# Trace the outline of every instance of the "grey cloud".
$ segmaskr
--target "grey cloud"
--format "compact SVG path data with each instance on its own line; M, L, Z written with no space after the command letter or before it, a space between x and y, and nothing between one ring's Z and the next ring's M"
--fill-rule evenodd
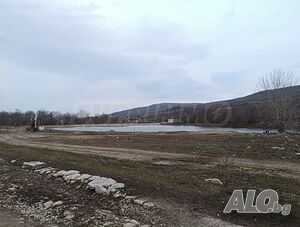
M216 86L222 87L222 89L227 90L233 90L238 87L240 88L249 86L247 84L248 75L251 74L251 71L226 71L224 72L220 72L216 73L211 76L211 80L213 81Z
M176 68L176 64L189 62L202 59L209 54L207 45L200 43L193 43L185 42L181 36L181 30L174 25L168 25L160 27L150 26L146 29L140 27L137 39L131 39L134 33L124 34L116 30L108 28L105 24L101 23L95 24L92 19L88 14L75 14L61 8L47 9L41 4L34 4L32 3L28 5L24 3L15 7L10 7L6 8L6 12L0 16L0 45L1 51L0 56L4 59L9 60L31 70L50 72L56 74L61 74L67 76L77 76L89 79L119 78L133 78L137 79L141 77L158 77L163 75L166 68Z
M12 106L12 102L25 109L30 108L30 103L25 101L35 99L34 108L46 107L69 108L85 102L100 103L104 101L125 103L129 100L133 103L138 99L150 103L154 100L165 100L198 101L208 100L214 97L214 93L209 86L203 84L191 78L188 69L189 63L196 63L213 57L210 48L210 44L199 37L193 39L187 36L184 27L164 21L150 23L139 20L132 25L119 28L110 26L102 15L96 15L92 13L95 7L101 7L100 3L95 5L91 4L82 8L60 6L58 1L46 3L42 1L14 1L0 0L0 64L5 65L8 61L12 68L18 68L15 73L8 69L9 82L0 77L1 83L8 87L6 97L1 97L3 106ZM232 86L242 72L220 72L220 74L213 75L212 79L216 86ZM25 88L33 83L43 87L38 89L39 93L37 98L35 92L27 92ZM16 81L20 81L24 84L15 86ZM120 101L118 96L126 97ZM210 60L208 64L215 64ZM16 88L17 92L10 88ZM217 54L218 49L213 52ZM234 74L236 78L230 76ZM13 93L17 93L18 97Z
M186 101L188 102L191 100L200 100L207 99L210 94L206 92L210 89L208 87L193 79L189 77L187 72L184 70L175 70L168 73L165 77L159 80L150 81L138 84L137 89L145 96L150 98L167 100L171 97L176 100Z
M175 24L167 24L158 26L154 26L149 23L141 28L137 33L135 37L134 45L140 50L153 54L172 57L178 61L182 63L187 63L202 60L210 56L211 55L208 43L194 42L187 41L187 39L184 35L183 29L179 25Z

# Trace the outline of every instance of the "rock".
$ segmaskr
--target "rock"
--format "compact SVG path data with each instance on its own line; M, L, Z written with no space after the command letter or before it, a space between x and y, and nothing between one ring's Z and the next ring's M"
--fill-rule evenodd
M12 160L11 163L15 163L16 161L17 160Z
M141 224L137 221L133 219L130 221L132 224L139 225Z
M95 189L96 186L99 185L101 186L102 185L97 182L99 181L92 181L90 182L89 182L87 187L91 189Z
M70 220L74 218L76 216L70 211L65 211L64 214L66 220Z
M30 162L24 162L23 165L24 166L36 167L42 165L46 164L44 162L36 161L32 161Z
M209 182L210 183L219 185L223 185L222 181L216 178L212 178L210 179L206 179L205 182Z
M55 169L51 167L46 167L48 168L44 168L36 170L35 171L41 174L48 174L55 170Z
M91 178L93 176L88 174L87 174L83 174L79 177L78 178L77 180L84 181L85 181Z
M133 219L131 220L125 220L128 221L127 223L122 226L126 227L133 227L140 226L140 223L137 221Z
M300 153L296 153L297 156L300 156Z
M55 177L59 177L63 176L68 172L64 170L61 170L59 171L55 174L52 175Z
M10 184L12 185L6 190L13 192L15 192L18 187L18 186L14 184Z
M103 178L102 177L98 176L91 176L89 179L89 180L94 181L99 181Z
M108 193L116 193L117 191L118 190L114 188L110 188L106 191L108 191Z
M126 186L122 183L118 183L114 184L108 188L108 192L110 193L110 192L114 193L115 192L119 189L122 189Z
M82 175L78 173L73 173L68 175L63 176L64 180L67 181L75 181Z
M170 161L166 160L160 160L162 161L157 161L153 162L153 164L160 165L165 165L170 166L174 164Z
M139 199L135 199L134 202L135 203L139 205L143 205L146 201L147 200Z
M148 202L146 202L142 205L149 208L151 208L155 206L154 203Z
M136 196L125 196L125 199L130 200L135 200L136 198Z
M65 171L67 172L63 175L66 176L76 174L80 174L80 172L76 170L68 170L70 171Z
M50 201L44 203L43 205L45 209L49 209L53 204L53 203L50 199Z
M251 146L247 146L246 150L247 149L251 149Z
M66 170L62 170L56 173L58 174L56 175L61 176L66 176L74 174L79 174L79 171L74 170L64 171Z
M95 192L98 194L107 194L108 193L106 189L100 185L96 185L95 188Z
M61 206L63 203L63 201L57 201L52 204L53 207L57 206Z
M122 226L124 227L135 227L137 226L132 223L127 223Z
M100 182L102 182L102 186L104 187L108 187L106 188L113 186L111 185L117 184L117 182L111 178L107 178L105 179L104 179Z
M272 147L273 150L284 150L284 148L282 147Z
M115 191L113 195L115 198L124 197L124 194L121 193L117 191L116 193Z
M96 180L94 180L88 183L88 186L92 189L96 188L95 187L95 186L99 186L103 187L108 188L113 185L117 183L116 181L110 178L106 178L102 177L100 179Z

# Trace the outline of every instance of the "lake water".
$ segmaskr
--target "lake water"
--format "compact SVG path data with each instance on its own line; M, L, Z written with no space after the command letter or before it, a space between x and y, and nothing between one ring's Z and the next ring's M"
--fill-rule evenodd
M55 130L64 131L75 131L98 132L107 132L111 131L120 132L177 132L181 131L190 132L228 132L249 133L261 133L265 131L265 129L235 128L212 127L189 126L183 125L178 126L176 125L169 125L149 124L145 124L123 125L117 125L112 124L108 125L78 126L71 127L55 128ZM274 132L277 130L269 130Z

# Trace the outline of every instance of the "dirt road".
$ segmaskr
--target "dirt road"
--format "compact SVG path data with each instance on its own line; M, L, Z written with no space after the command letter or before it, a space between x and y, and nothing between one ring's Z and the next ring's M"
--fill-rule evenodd
M156 159L170 159L168 160L177 159L191 159L195 157L193 155L176 153L160 152L151 151L147 150L131 149L124 148L104 147L89 146L79 145L74 145L58 143L54 143L40 142L33 140L39 137L47 136L47 134L39 134L17 133L12 133L8 134L0 134L0 141L12 145L18 145L25 146L51 149L83 154L89 154L98 155L110 158L123 159L137 161L144 161Z
M49 137L49 134L45 133L37 133L37 134L18 132L14 132L16 133L0 134L0 141L12 145L18 145L25 146L51 149L83 154L89 154L102 156L110 158L114 158L122 160L141 161L149 161L157 159L176 160L183 159L187 161L199 157L199 156L188 154L157 151L146 150L140 149L134 149L114 147L89 146L74 144L68 144L52 142L44 142L39 141L39 138L42 139ZM258 168L262 168L266 169L290 171L300 173L300 165L297 163L284 160L255 160L244 158L235 158L234 165L243 167ZM208 157L212 163L222 163L222 159L216 158ZM205 158L203 155L201 158Z

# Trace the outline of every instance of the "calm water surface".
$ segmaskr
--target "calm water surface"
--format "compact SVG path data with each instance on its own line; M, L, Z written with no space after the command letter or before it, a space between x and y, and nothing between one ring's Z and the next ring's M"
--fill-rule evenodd
M227 132L250 133L261 133L265 131L265 129L241 128L233 128L211 127L190 126L182 125L179 126L171 125L145 124L123 125L108 124L108 125L79 126L59 128L55 128L55 130L66 131L76 131L99 132L106 132L110 131L121 132L177 132L181 131L192 132ZM269 130L274 132L277 130Z

